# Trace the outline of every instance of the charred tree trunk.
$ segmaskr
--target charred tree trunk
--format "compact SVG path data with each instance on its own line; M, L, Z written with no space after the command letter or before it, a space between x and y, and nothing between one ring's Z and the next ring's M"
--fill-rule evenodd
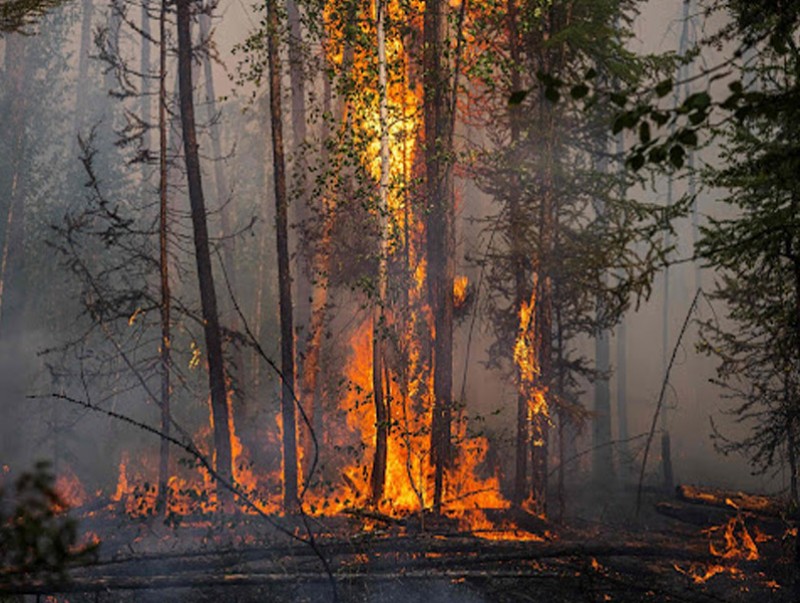
M284 485L283 500L284 508L288 511L294 510L298 503L298 488L296 422L294 399L294 342L288 238L288 204L285 179L285 164L282 117L281 78L281 67L279 51L279 18L276 0L267 0L267 37L272 142L277 245L279 280L279 299L281 342L281 361L282 381L281 412L283 432L283 477Z
M512 171L514 182L509 200L509 225L514 284L514 309L516 316L520 317L523 305L531 298L524 237L524 218L520 206L521 200L515 195L520 189L516 172ZM530 392L523 391L523 382L522 369L519 365L515 368L518 387L517 400L515 466L513 497L512 502L517 506L521 505L525 498L529 487L528 476L528 451L530 430L528 414ZM514 66L520 66L520 50L518 37L516 0L507 0L507 24L510 54ZM520 106L510 106L510 146L512 154L519 151L521 125ZM522 89L520 70L512 66L511 81L512 92Z
M166 29L167 11L166 0L162 0L159 18L159 72L158 117L159 153L159 260L161 301L160 308L161 329L160 364L161 378L161 433L168 437L170 433L170 407L171 387L170 383L171 359L171 300L169 274L168 235L168 175L167 154L168 150L167 129L167 113L166 68L167 50ZM157 512L166 511L168 507L169 451L169 443L165 436L161 439L159 460Z
M145 150L149 150L150 144L150 114L151 110L150 87L151 59L150 47L151 41L150 4L149 0L143 0L141 7L141 37L140 61L141 69L140 110L140 118L145 125L142 137L142 145ZM142 161L142 185L145 185L147 174L147 161Z
M224 480L232 481L232 460L228 405L217 304L210 253L206 211L201 176L194 107L192 73L191 0L176 0L178 39L178 64L180 109L183 134L183 142L193 229L194 244L208 361L211 407L214 425L215 469ZM229 496L224 488L218 488L223 504Z
M423 71L426 186L426 200L428 211L426 238L428 269L428 293L434 320L433 355L433 381L434 399L431 440L431 458L434 471L434 510L440 513L444 482L444 470L450 459L451 437L452 391L453 297L455 234L452 166L453 118L450 105L450 77L448 61L447 24L448 4L443 0L430 0L425 6L423 25Z
M389 399L384 394L383 374L384 370L383 344L386 316L385 312L387 285L387 255L388 251L387 238L389 178L390 163L388 131L387 75L385 28L385 12L389 5L382 0L375 0L376 9L378 58L380 143L380 172L378 218L380 229L380 235L378 281L378 297L377 304L373 312L373 394L376 413L376 444L371 483L373 505L377 505L383 497L387 461L390 418Z
M206 105L208 109L208 119L214 166L214 179L216 187L216 199L219 209L222 240L222 254L231 290L235 295L237 292L237 272L235 264L236 243L233 237L230 206L228 199L229 192L227 179L222 161L222 149L217 111L214 81L211 58L206 55L203 66L206 91ZM244 405L244 397L241 393L245 374L244 359L240 346L233 342L230 352L233 367L229 367L227 375L231 381L231 389L237 392L236 397L240 404ZM210 15L201 15L200 20L200 39L206 42L210 34ZM232 332L239 332L239 314L231 308L228 319ZM244 425L249 417L247 409L234 407L234 419L242 418L240 424Z

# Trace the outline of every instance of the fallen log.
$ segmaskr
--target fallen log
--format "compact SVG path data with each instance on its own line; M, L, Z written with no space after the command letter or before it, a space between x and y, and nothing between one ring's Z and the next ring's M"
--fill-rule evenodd
M779 538L785 533L787 526L782 520L769 516L763 516L748 512L737 511L733 508L723 508L697 504L660 502L655 505L656 512L664 516L704 529L722 525L728 522L737 514L741 514L748 527L757 526L759 530L770 536Z
M732 491L709 488L703 488L690 485L679 485L676 489L678 498L686 502L743 511L765 516L778 517L784 512L785 508L782 502L774 497L753 494L737 491Z
M552 545L529 551L522 550L510 551L493 543L485 543L486 550L470 550L468 558L426 556L404 561L400 570L396 562L379 557L345 568L335 569L335 575L338 583L356 580L376 581L412 579L517 578L536 578L550 573L547 568L532 569L529 562L535 560L611 558L626 557L638 559L662 559L686 561L704 561L709 559L708 554L683 548L666 548L662 546L627 543L587 545ZM68 582L49 582L41 580L29 580L0 583L0 594L74 593L123 590L150 590L223 586L240 586L307 582L326 582L329 578L321 571L299 571L288 564L281 568L257 569L232 568L221 572L211 572L196 568L194 572L181 573L170 570L168 574L153 574L148 571L136 575L92 574L86 566L87 574L73 576ZM523 567L502 568L490 564L505 564L514 562L526 562Z
M736 514L736 510L732 508L722 508L705 505L673 503L669 502L660 502L655 505L656 512L662 515L685 523L704 528L723 524Z

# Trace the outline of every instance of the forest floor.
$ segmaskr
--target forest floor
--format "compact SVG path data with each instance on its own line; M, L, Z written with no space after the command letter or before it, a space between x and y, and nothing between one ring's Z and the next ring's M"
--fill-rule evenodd
M689 602L792 602L794 571L794 538L783 520L730 511L720 516L725 525L696 525L655 512L657 504L674 504L676 499L650 492L637 517L630 495L613 494L598 503L598 497L581 496L563 522L545 524L535 518L527 528L540 534L519 530L512 536L485 532L479 536L455 529L452 523L429 520L422 530L419 518L393 522L356 515L330 518L278 519L283 527L303 538L310 527L314 534L314 545L282 536L262 518L238 515L214 520L186 518L176 526L155 518L132 519L107 508L84 518L80 527L98 535L102 542L99 559L91 565L71 569L69 581L53 584L24 579L0 585L0 601L15 600L20 593L47 593L50 602L113 601L212 601L216 603L255 601L333 601L333 580L341 602L433 603L662 601ZM330 574L325 569L322 558L329 564Z

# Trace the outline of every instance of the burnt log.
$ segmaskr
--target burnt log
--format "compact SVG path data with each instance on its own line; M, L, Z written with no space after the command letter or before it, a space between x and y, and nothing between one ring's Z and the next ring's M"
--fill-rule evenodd
M732 491L686 485L679 485L676 489L677 497L681 500L694 504L705 505L749 512L754 514L775 517L780 517L786 508L778 498L768 496L752 494L739 491Z
M763 533L779 539L786 531L786 523L779 519L767 516L762 516L748 512L738 511L732 507L727 509L706 505L662 502L655 505L655 511L664 516L701 528L708 528L725 524L738 514L742 516L748 527L755 526Z

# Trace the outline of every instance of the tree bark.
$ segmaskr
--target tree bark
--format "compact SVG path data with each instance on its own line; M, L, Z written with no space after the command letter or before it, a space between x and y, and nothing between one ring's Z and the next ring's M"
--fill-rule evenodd
M93 0L83 0L82 5L82 11L79 56L75 117L75 134L76 138L84 124L85 114L87 107L87 86L84 84L88 81L88 70L90 57L91 39L91 30L93 7ZM75 147L77 151L77 137Z
M512 192L508 199L510 240L514 283L514 311L519 320L523 306L530 298L530 278L527 268L525 244L523 232L524 220L520 205L521 201L516 193L520 190L519 181L516 172L512 167ZM517 395L515 469L512 501L516 507L521 505L526 496L528 488L528 448L530 432L528 414L530 392L523 391L523 382L522 367L516 365ZM511 60L513 65L511 75L511 92L522 89L520 69L520 58L519 35L517 24L517 11L516 0L507 0L507 30ZM510 106L510 148L512 153L519 152L521 125L520 106Z
M192 76L191 0L176 0L178 39L178 65L180 108L186 169L192 218L194 243L209 371L209 384L214 431L214 445L216 453L214 464L215 471L225 480L232 481L232 462L228 403L226 391L221 339L216 297L210 253L206 211L201 176L194 107ZM225 488L217 488L222 503L230 496Z
M378 284L378 297L377 304L373 312L373 394L376 413L376 445L372 476L372 501L376 506L383 496L387 461L390 414L388 397L384 395L383 374L384 370L383 343L386 316L385 312L387 285L388 246L387 242L389 177L390 163L388 131L387 72L385 29L385 14L389 5L382 0L375 0L378 56L380 144L380 172L378 218L380 229Z
M303 47L304 41L301 16L297 0L286 0L286 10L289 33L288 56L288 66L291 94L292 149L294 156L294 181L298 186L293 206L293 222L300 227L309 218L309 198L306 192L308 165L303 147L307 139L304 66ZM295 282L295 310L293 314L298 328L303 329L312 322L313 275L309 275L310 263L312 259L308 257L308 250L298 245L295 255L296 259ZM307 345L311 338L309 333L308 338L298 338L296 354L302 359L308 350Z
M145 150L149 150L150 144L150 134L149 127L151 106L150 91L150 82L151 60L150 45L151 29L149 9L150 0L142 0L141 9L141 45L140 52L141 78L140 101L140 118L145 125L145 129L142 136L142 144ZM147 162L142 162L142 177L143 185L146 178Z
M10 113L8 120L8 135L11 141L10 148L10 175L3 187L7 190L0 191L8 208L6 217L2 253L0 260L0 338L7 340L20 334L22 326L21 321L25 295L22 289L21 275L23 270L25 237L24 228L24 196L21 190L23 159L25 152L25 143L27 84L29 77L28 38L19 34L10 34L6 41L5 56L7 77L12 91Z
M222 147L220 133L220 125L217 121L217 113L216 98L211 57L206 55L203 66L206 91L206 104L208 111L208 119L214 167L214 179L216 187L216 201L219 208L222 243L222 254L230 287L235 295L237 291L237 272L235 263L236 251L236 244L233 234L230 206L228 202L229 187L222 159ZM231 389L237 388L234 399L239 401L241 408L234 405L234 416L235 424L243 424L249 416L244 405L245 398L242 394L245 373L244 356L239 345L233 344L230 354L233 366L226 372L231 381ZM207 40L210 33L210 15L201 15L199 20L201 40ZM238 332L240 327L238 313L231 308L227 319L233 332Z
M449 463L451 451L453 310L453 297L455 234L453 177L452 170L453 116L450 109L451 85L448 61L447 26L448 4L443 0L430 0L425 6L423 21L423 75L425 152L425 186L428 215L426 227L426 238L428 269L428 292L430 308L434 318L433 349L433 384L434 402L432 414L431 447L431 458L434 471L434 509L438 514L441 510L445 466Z
M279 279L279 296L281 343L281 369L283 376L281 411L283 434L283 473L284 483L283 502L285 510L292 511L297 507L298 483L295 403L294 398L294 340L288 238L288 207L285 178L285 164L282 117L281 78L281 65L279 51L279 20L276 0L267 0L267 38L274 181L275 195L277 247Z
M166 0L162 0L159 18L159 72L158 117L159 149L159 263L161 302L160 307L161 333L160 359L161 383L161 432L168 437L170 433L170 404L171 388L170 381L171 359L171 300L169 274L168 235L168 175L167 154L168 150L167 129L167 115L166 66L167 50L166 29L167 11ZM156 501L156 512L168 510L169 441L162 437L160 446L158 484L158 497Z

